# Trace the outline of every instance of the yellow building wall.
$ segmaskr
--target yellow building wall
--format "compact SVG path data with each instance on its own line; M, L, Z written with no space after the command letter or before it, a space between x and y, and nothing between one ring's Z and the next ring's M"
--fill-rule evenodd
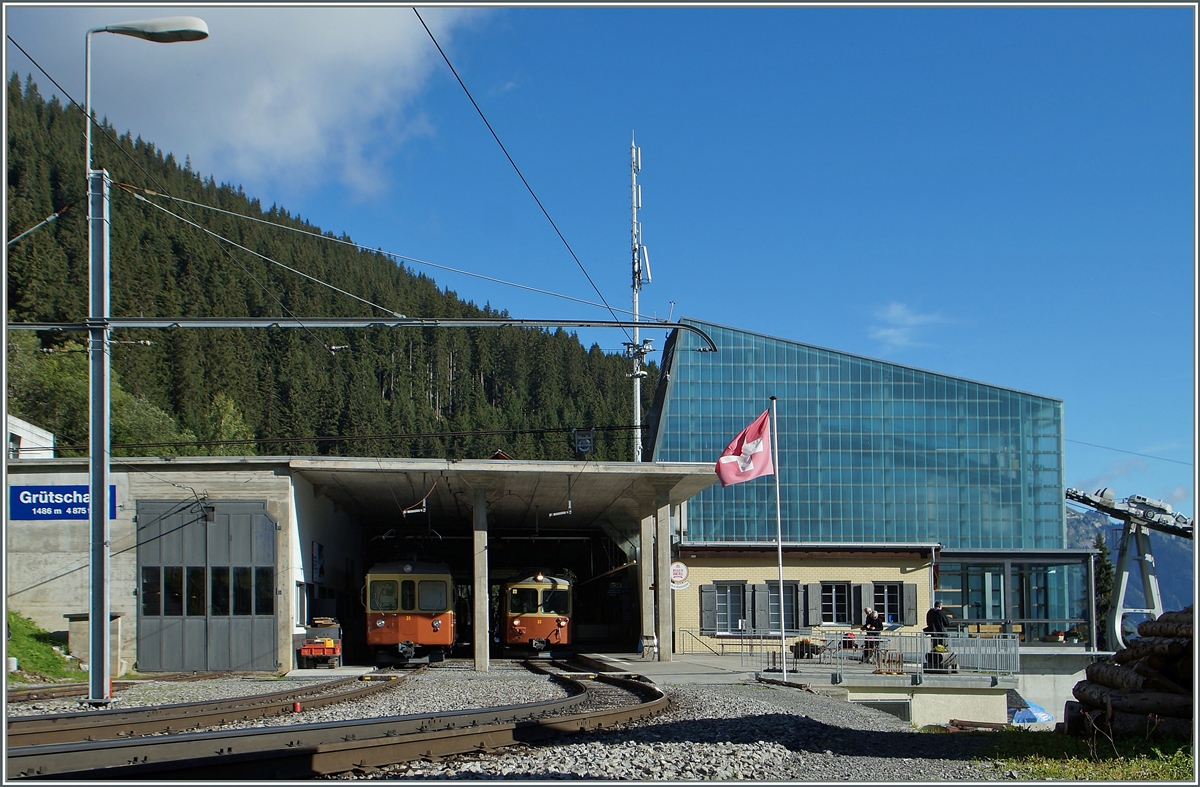
M717 581L743 581L748 584L779 583L778 557L774 552L760 557L735 558L690 556L684 546L680 559L688 568L687 587L673 592L677 652L708 652L706 647L717 651L728 650L739 638L735 635L713 637L700 635L700 587ZM915 584L917 589L917 624L898 628L898 633L917 633L923 630L926 610L932 606L931 565L927 557L881 557L873 555L868 559L847 555L815 557L810 553L798 556L784 554L784 580L805 584L825 582L844 582L852 584L893 583ZM832 639L842 632L857 629L855 625L821 625L812 627L812 638ZM789 636L788 643L796 641L797 637Z

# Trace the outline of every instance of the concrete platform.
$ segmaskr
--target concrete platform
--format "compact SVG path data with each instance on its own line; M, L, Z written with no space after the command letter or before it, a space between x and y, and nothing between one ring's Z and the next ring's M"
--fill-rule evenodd
M357 677L375 670L372 666L346 665L333 668L316 668L294 669L286 673L286 677L290 679L309 678L322 679Z
M672 661L666 662L644 659L633 653L605 654L581 654L576 658L593 660L598 668L606 671L631 672L647 677L656 684L726 684L756 681L756 669L742 666L741 656L727 656L688 654L675 654Z

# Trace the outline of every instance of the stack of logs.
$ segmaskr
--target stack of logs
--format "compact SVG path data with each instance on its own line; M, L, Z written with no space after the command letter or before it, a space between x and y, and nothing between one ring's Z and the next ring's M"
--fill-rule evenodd
M1073 693L1078 702L1066 702L1063 727L1068 734L1090 735L1097 731L1110 736L1135 735L1142 737L1182 737L1191 740L1193 727L1193 609L1191 605L1182 611L1164 613L1156 620L1142 622L1137 628L1138 638L1130 640L1128 647L1116 652L1110 662L1095 662L1086 668L1086 678L1075 685Z

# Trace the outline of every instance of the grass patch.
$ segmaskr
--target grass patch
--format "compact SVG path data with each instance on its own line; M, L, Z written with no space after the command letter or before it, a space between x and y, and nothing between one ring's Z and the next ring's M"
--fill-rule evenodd
M54 647L63 645L47 631L39 627L30 619L23 617L13 610L7 610L7 623L11 637L7 643L7 656L17 658L19 671L10 677L15 680L35 681L54 680L87 680L88 673L78 668L78 662L70 661Z
M1040 780L1125 781L1193 781L1194 753L1190 740L1148 740L1138 737L1111 739L1101 735L1090 738L1076 737L1050 731L1011 729L986 734L993 742L994 749L990 757L998 767L1016 772L1020 779Z

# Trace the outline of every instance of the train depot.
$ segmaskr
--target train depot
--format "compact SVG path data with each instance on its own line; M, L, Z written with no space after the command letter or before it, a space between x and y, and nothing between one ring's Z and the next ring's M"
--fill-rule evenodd
M477 668L487 670L489 657L521 650L552 652L568 645L593 651L634 652L672 641L671 550L687 500L716 481L710 463L526 462L504 458L460 461L372 458L190 457L121 460L112 466L109 594L112 620L111 673L204 670L289 670L316 660L354 664L457 655L473 657ZM70 629L72 639L85 635L89 588L87 508L52 504L14 508L7 529L8 604L52 631ZM48 500L87 489L86 460L32 459L9 462L9 496ZM71 641L69 650L86 658L87 644ZM656 657L670 661L671 648L661 648Z

